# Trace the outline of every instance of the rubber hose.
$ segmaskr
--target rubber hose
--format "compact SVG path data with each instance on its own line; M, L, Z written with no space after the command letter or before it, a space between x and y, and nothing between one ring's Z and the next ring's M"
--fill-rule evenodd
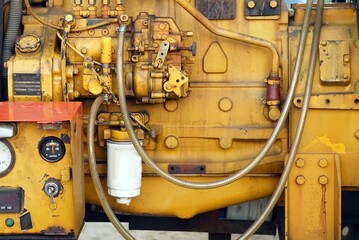
M0 101L4 100L3 99L2 91L3 87L3 73L2 75L3 69L3 49L4 31L4 0L0 0Z
M102 206L108 218L114 226L119 233L127 240L136 240L120 222L117 218L112 209L106 197L106 195L102 187L96 164L96 160L94 146L94 140L95 122L97 115L98 110L102 103L104 99L103 95L99 95L93 103L91 107L88 126L87 133L88 141L88 145L89 163L91 175L96 192Z
M303 102L302 110L293 142L292 147L290 151L287 163L277 186L272 196L265 209L259 218L255 221L251 227L247 229L245 233L237 239L240 240L249 239L250 236L254 234L267 218L273 209L280 197L283 191L294 162L299 145L303 132L306 120L312 88L313 79L315 70L320 34L322 22L322 17L324 2L324 0L318 0L316 18L314 30L309 63L309 67L307 76L307 80Z
M232 183L250 172L253 168L257 166L264 157L275 142L284 124L294 97L294 92L297 85L300 68L296 67L294 71L294 76L289 90L287 99L284 104L282 113L269 139L255 158L245 167L229 177L223 179L205 183L182 180L171 175L159 168L156 164L148 155L139 142L133 129L130 118L128 114L123 114L123 119L130 138L140 156L147 165L158 175L172 183L186 188L195 189L211 189L221 187ZM125 91L125 84L123 74L123 61L121 58L117 58L117 81L119 92L119 97L121 112L124 113L128 113ZM120 32L118 36L118 44L117 55L122 55L123 47L120 41L125 30L125 27L120 28ZM298 54L298 65L301 65L303 54L303 47L302 45L301 50Z
M17 35L18 35L20 23L22 15L22 0L11 0L10 3L10 10L8 23L4 41L3 46L3 54L2 67L6 61L7 62L14 53L15 44ZM8 72L7 68L4 68L2 74L2 91L1 95L5 101L8 99L8 89L7 76Z

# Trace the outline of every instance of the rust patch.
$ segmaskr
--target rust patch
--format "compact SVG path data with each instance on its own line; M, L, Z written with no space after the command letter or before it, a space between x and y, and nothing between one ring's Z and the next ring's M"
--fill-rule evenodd
M320 224L322 233L321 234L323 237L323 239L327 239L327 229L326 212L327 214L326 207L326 185L322 185L322 197L321 201L320 216Z
M196 8L205 16L209 19L218 20L235 19L236 17L236 1L234 0L197 0L196 3Z
M41 233L45 235L68 235L68 234L64 228L59 226L51 226L44 230L41 230Z
M168 172L171 174L205 174L206 172L206 166L204 165L179 165L171 164L169 165L168 166Z

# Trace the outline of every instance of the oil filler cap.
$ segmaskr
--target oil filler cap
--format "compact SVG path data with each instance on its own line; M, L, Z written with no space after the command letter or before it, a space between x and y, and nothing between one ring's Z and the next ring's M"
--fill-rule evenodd
M38 50L41 44L41 40L34 34L26 34L28 35L23 35L19 37L19 38L16 42L16 47L20 52L25 53L29 53L34 52Z

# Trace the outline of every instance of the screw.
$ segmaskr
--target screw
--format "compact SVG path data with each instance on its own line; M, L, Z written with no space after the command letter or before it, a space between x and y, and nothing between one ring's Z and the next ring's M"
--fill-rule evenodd
M300 168L304 167L305 163L304 159L300 158L299 157L296 161L296 166Z
M166 87L167 90L171 90L172 88L171 84L167 84Z
M322 175L323 176L320 176L318 180L321 185L326 185L328 181L328 178L326 176Z
M302 175L300 175L296 177L296 183L299 185L303 185L304 184L306 180L304 176Z
M324 168L327 167L328 163L327 159L323 158L321 159L320 159L318 163L320 167Z
M350 59L348 55L345 55L343 59L344 62L347 63L348 63Z
M345 79L348 79L349 77L349 75L348 74L344 74L341 76Z
M320 44L323 46L327 46L328 42L327 44L327 41L322 41Z

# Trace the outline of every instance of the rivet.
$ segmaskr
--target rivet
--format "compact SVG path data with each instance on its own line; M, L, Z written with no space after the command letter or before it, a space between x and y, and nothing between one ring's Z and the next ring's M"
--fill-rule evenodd
M300 158L299 157L296 161L296 166L300 168L304 167L305 166L305 162L304 159Z
M306 180L304 176L302 175L300 175L296 177L296 183L300 185L303 185L304 184Z
M326 185L328 182L328 178L326 176L322 175L323 176L320 176L318 180L321 185Z
M318 163L320 167L324 168L327 167L328 163L327 159L323 158L321 159L320 159Z

